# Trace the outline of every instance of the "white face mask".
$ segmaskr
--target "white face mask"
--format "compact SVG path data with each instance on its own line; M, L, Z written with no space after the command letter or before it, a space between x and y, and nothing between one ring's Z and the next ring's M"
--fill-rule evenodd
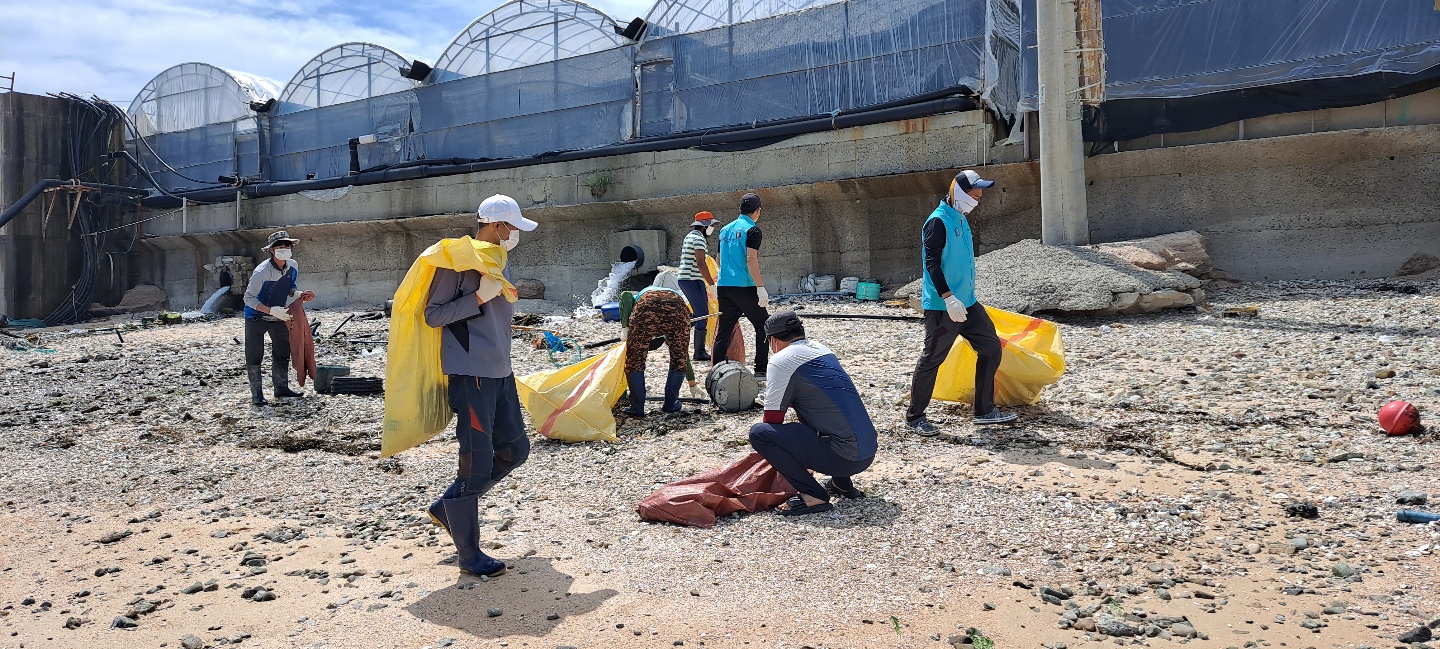
M507 252L514 249L518 243L520 232L517 230L511 230L506 238L501 241L501 245Z
M964 214L968 214L978 205L978 201L967 193L961 192L957 186L952 190L951 199L952 207Z
M284 262L290 260L292 257L292 250L287 248L279 248L274 250L274 257L278 260Z
M713 236L716 229L714 225L710 225L705 228L705 236Z

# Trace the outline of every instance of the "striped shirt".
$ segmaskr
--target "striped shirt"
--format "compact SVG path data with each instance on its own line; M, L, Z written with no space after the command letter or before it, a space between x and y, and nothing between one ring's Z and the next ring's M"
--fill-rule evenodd
M695 251L699 251L703 253L708 253L704 231L692 229L685 237L682 243L682 250L678 274L680 280L705 280L704 276L696 264Z

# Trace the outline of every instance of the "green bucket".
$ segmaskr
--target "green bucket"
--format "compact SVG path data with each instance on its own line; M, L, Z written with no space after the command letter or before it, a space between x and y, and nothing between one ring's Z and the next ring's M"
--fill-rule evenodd
M316 369L315 388L318 393L326 394L330 394L332 390L333 378L343 376L348 376L350 372L349 366L335 365L317 365Z
M864 301L879 301L882 286L877 283L861 281L857 284L856 293L856 299Z

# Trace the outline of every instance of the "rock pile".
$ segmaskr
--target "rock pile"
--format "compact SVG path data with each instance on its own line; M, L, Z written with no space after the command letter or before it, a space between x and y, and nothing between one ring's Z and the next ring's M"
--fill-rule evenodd
M1230 275L1215 269L1205 248L1205 239L1196 232L1188 231L1138 240L1079 247L1041 245L1038 240L1026 240L977 258L977 297L987 305L1022 313L1064 312L1083 315L1138 314L1202 304L1206 298L1203 288L1207 281L1231 281ZM909 300L913 308L920 311L920 279L894 292L896 297Z

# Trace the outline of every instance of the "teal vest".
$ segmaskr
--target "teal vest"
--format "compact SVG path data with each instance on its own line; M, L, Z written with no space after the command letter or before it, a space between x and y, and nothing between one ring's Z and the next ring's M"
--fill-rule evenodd
M933 219L939 219L945 224L946 242L942 255L942 273L951 291L967 308L976 304L975 287L976 271L971 230L964 215L947 204L942 202L926 220L926 224ZM923 281L922 306L924 310L946 310L944 300L936 289L928 271L924 267L922 245L922 263Z
M753 287L757 284L750 276L746 243L747 234L756 224L748 215L740 214L738 218L722 228L719 234L719 266L720 270L717 286L732 287Z

